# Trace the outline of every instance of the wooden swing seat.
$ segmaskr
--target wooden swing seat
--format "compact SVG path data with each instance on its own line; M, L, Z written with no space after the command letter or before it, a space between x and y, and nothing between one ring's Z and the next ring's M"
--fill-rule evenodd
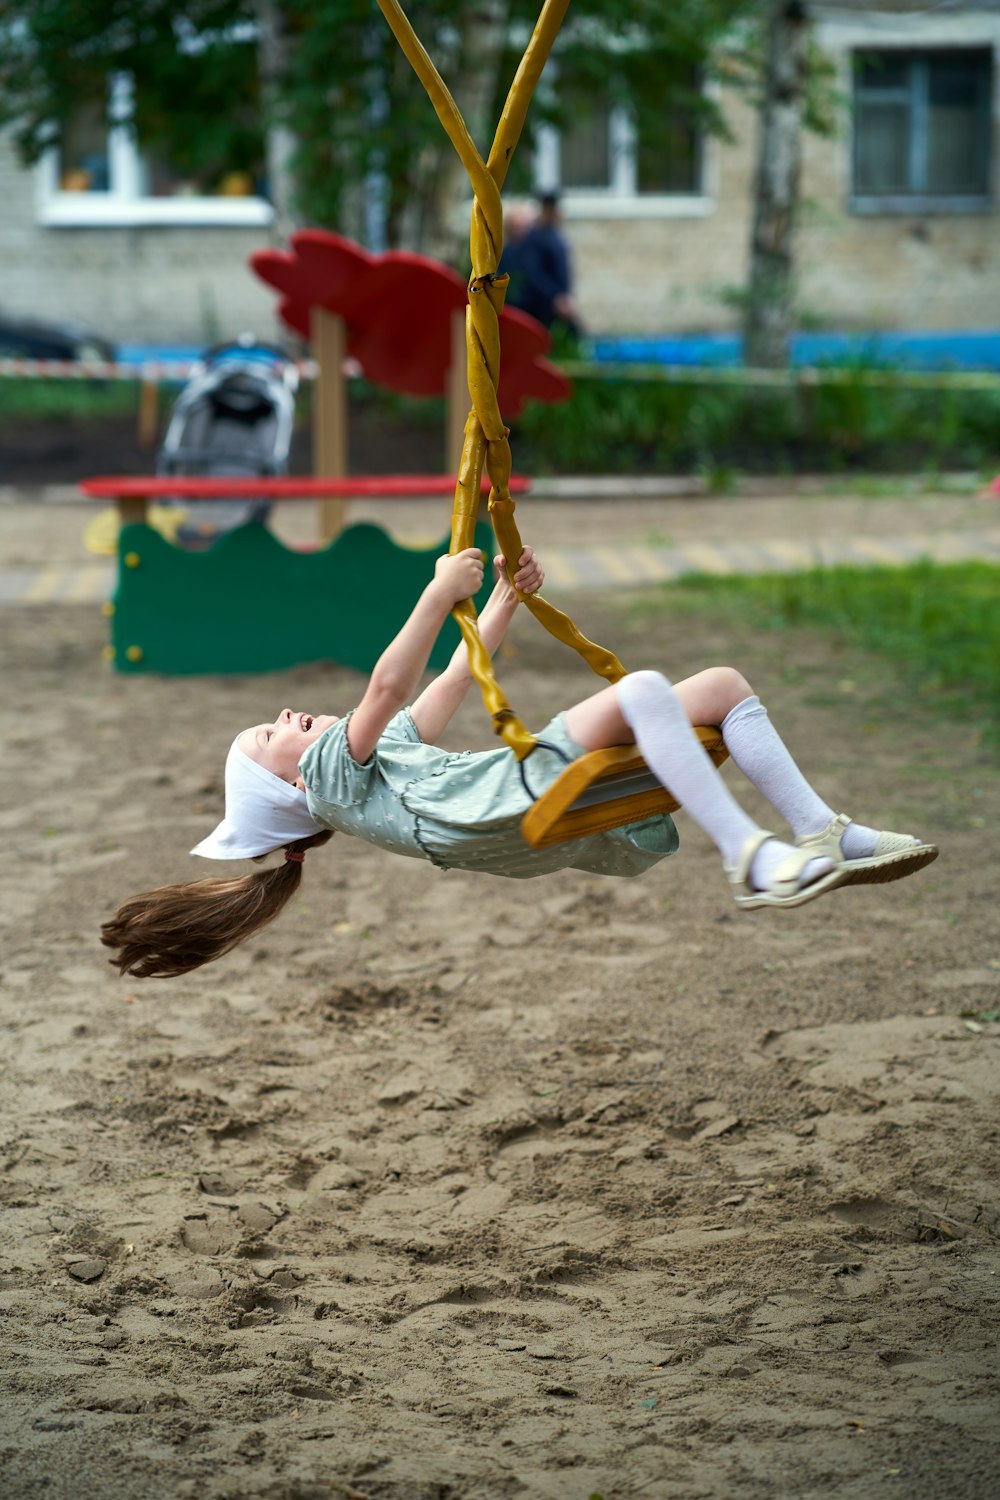
M620 745L591 752L573 761L521 818L521 834L529 845L536 848L608 830L618 826L676 810L680 804L652 774L635 745ZM698 726L695 731L716 768L726 760L728 754L719 728Z

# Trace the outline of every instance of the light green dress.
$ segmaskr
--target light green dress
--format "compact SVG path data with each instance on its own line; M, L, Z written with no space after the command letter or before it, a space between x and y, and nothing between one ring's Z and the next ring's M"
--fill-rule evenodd
M422 742L409 710L402 710L390 721L369 760L361 765L350 754L346 734L350 714L334 723L306 750L299 763L311 815L324 827L356 836L391 852L426 859L443 869L461 868L513 878L530 878L567 867L612 876L637 876L679 847L674 821L665 814L609 831L533 850L522 838L518 823L533 799L525 790L516 756L506 746L483 752L451 752ZM531 790L537 796L555 780L566 762L554 752L539 746L524 763ZM537 737L559 748L570 761L586 751L567 736L561 713Z

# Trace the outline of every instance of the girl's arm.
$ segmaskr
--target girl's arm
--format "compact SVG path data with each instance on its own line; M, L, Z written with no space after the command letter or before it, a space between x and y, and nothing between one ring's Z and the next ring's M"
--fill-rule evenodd
M364 696L348 723L346 734L349 750L355 761L362 763L368 760L390 719L409 702L426 667L431 650L443 623L456 603L475 594L481 586L484 566L482 553L477 547L438 559L433 581L425 588L405 625L377 661Z
M517 608L519 594L537 593L544 581L544 575L532 549L527 546L521 555L512 585L507 575L505 559L499 556L493 560L498 582L477 621L481 640L490 656L496 651ZM463 640L456 649L448 666L425 690L411 706L411 716L424 743L436 743L464 699L472 681L466 644Z

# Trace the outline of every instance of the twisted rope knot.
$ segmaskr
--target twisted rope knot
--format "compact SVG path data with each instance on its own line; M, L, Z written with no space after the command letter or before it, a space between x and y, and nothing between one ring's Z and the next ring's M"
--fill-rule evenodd
M471 399L456 487L451 550L471 545L484 463L492 484L489 507L504 557L519 559L522 549L509 490L511 459L508 434L496 401L500 367L499 321L510 279L496 270L503 247L503 212L500 191L536 85L568 7L569 0L545 0L512 86L487 160L483 160L454 101L408 21L398 0L378 0L379 6L422 83L469 177L474 197L470 227L471 275L467 285L466 341L468 383ZM475 626L475 604L464 600L454 611L469 651L470 665L496 729L520 760L530 753L536 742L507 705ZM616 657L584 638L570 619L536 594L523 599L530 611L556 638L575 648L598 674L613 682L625 672Z
M516 507L515 502L509 494L501 494L494 488L490 493L488 504L488 510L491 518L512 516Z

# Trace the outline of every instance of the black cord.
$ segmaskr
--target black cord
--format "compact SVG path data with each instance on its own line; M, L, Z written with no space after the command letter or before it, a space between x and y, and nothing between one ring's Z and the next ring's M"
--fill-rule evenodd
M566 765L571 764L571 758L561 748L550 742L537 740L531 753L518 763L521 780L526 794L532 802L538 801L537 797L532 791L527 781L526 770L527 761L536 749L543 748L555 753Z

